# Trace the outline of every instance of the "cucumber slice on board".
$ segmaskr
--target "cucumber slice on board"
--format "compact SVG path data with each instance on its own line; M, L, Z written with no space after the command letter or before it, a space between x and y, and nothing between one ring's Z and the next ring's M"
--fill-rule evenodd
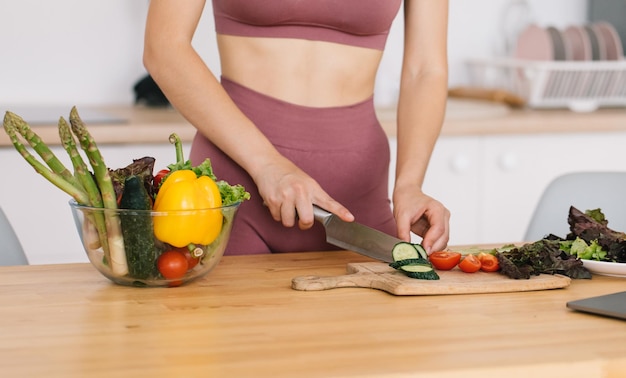
M428 259L428 255L424 248L419 244L415 244L407 242L400 242L395 245L392 250L392 255L394 262L390 263L389 266L402 272L411 278L429 280L438 280L439 276L434 270L433 266Z
M408 265L424 265L431 266L431 264L428 260L420 258L409 258L411 259L407 259L395 261L388 265L395 269L399 269L403 266Z
M433 267L429 265L419 264L412 264L408 265L404 265L399 268L402 270L408 272L423 272L421 273L433 271Z
M416 279L427 280L439 280L440 278L438 274L433 270L429 270L431 271L421 272L408 272L406 271L404 272L408 277Z

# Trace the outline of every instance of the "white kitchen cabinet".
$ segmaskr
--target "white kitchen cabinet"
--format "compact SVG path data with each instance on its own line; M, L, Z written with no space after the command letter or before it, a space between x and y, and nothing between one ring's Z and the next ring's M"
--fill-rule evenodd
M458 244L472 243L480 233L481 229L478 219L481 207L480 185L481 170L483 169L480 145L481 141L480 137L441 137L435 147L427 173L423 189L425 193L442 202L451 212L450 226L451 230L451 243ZM397 139L393 136L390 140L391 154L392 158L390 172L389 190L392 194L396 159ZM414 236L412 241L419 242L421 238Z
M485 161L485 173L482 183L483 196L485 200L481 220L483 229L478 242L495 243L515 241L522 241L525 232L535 207L548 183L558 176L575 171L626 171L626 132L603 132L601 133L588 133L492 136L484 137ZM566 225L568 213L564 213L561 217Z
M565 173L584 170L601 171L626 171L626 133L622 132L584 133L518 134L441 137L433 154L424 187L425 192L443 202L451 211L450 232L450 245L518 242L522 240L529 221L543 191L552 179ZM563 214L563 222L567 222L567 214ZM396 146L392 140L392 149Z
M69 205L70 196L53 185L33 170L27 162L11 147L2 147L0 151L0 158L3 168L3 172L0 187L0 204L16 232L31 264L40 264L82 262L88 261L80 243ZM135 144L131 145L101 145L100 148L108 166L116 168L128 165L132 160L146 156L156 157L156 171L175 161L175 150L172 144ZM67 154L60 146L51 148L57 156L67 167L71 167ZM190 145L183 145L184 150L189 151Z

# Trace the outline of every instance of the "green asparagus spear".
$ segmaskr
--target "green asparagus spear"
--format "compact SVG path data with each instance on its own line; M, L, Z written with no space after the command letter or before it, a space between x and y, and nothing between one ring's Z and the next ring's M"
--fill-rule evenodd
M23 136L27 140L30 145L39 155L52 171L62 176L64 180L76 187L81 187L80 183L55 155L36 133L32 131L28 123L19 116L11 112L7 112L8 118L8 123L14 126L15 130Z
M76 107L72 107L70 114L70 122L73 133L75 134L82 148L85 152L94 171L95 178L101 193L104 208L111 209L117 209L117 201L110 175L101 154L95 141L85 126L78 113ZM105 212L106 224L111 266L113 273L121 276L128 274L128 269L120 221L119 217L111 212Z
M33 140L31 144L37 144L42 145L41 139L29 128L27 123L22 118L11 112L6 112L3 124L6 132L15 148L32 167L49 181L75 199L79 204L88 205L90 202L88 195L77 181L73 180L71 182L66 179L67 176L57 172L68 171L67 169L59 167L62 163L56 158L48 160L49 164L56 165L56 172L50 169L36 159L19 140L18 132L25 138L29 138ZM39 147L38 153L43 150ZM55 164L50 162L55 161ZM24 131L31 130L28 132Z
M87 166L83 160L78 150L69 125L63 117L60 117L58 124L60 140L64 148L70 157L74 170L74 174L81 183L89 198L89 202L92 207L103 208L103 202L98 188ZM108 262L111 258L108 255L109 250L106 227L105 217L102 212L96 212L91 220L94 224L98 232L99 242L105 252L105 258Z

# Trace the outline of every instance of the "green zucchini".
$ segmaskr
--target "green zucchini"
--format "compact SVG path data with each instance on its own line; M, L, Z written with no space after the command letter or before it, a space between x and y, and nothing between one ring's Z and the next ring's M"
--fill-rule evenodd
M150 213L126 212L120 212L120 219L130 277L141 279L148 279L157 275L156 263L158 256L158 252L155 243L152 219ZM133 175L125 179L124 187L119 206L121 209L142 210L152 210L152 200L145 187L142 180L139 176Z

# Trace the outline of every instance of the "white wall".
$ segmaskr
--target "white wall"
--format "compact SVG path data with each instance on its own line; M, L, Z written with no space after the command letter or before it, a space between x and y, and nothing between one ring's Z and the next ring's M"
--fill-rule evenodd
M144 18L148 4L147 0L106 0L96 1L74 0L0 0L0 47L0 106L41 104L65 106L76 105L127 104L133 101L132 85L145 74L141 61ZM463 59L474 56L489 56L498 52L502 27L499 20L508 2L504 0L450 0L449 54L450 58L450 85L464 83ZM393 102L397 88L402 42L402 18L400 15L393 26L379 76L376 99L382 105ZM538 23L562 26L572 23L584 22L586 15L586 0L528 0ZM204 17L194 43L211 68L219 75L219 68L214 40L210 1L208 1Z

